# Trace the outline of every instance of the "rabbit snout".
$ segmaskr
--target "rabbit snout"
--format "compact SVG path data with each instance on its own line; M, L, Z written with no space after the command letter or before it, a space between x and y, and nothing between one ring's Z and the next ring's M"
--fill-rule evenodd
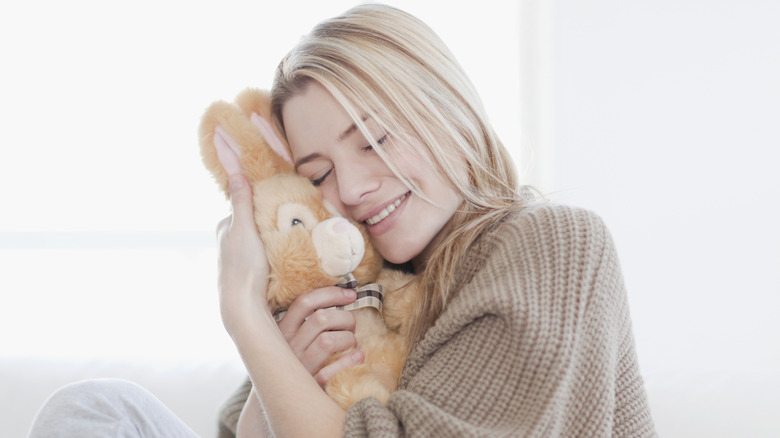
M316 225L312 232L312 239L318 258L323 269L328 274L334 276L341 276L352 272L359 264L363 257L365 249L365 243L359 230L347 220L341 217L334 217L323 221Z

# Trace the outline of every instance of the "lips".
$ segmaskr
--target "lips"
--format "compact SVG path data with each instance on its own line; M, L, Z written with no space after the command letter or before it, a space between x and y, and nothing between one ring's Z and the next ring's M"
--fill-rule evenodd
M377 214L366 219L365 222L369 225L375 225L377 224L386 218L410 195L409 191L402 196L397 199L392 203L388 205Z

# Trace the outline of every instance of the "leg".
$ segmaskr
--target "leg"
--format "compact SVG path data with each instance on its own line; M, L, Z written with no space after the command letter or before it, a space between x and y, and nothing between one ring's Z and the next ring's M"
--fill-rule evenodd
M149 392L136 384L121 379L100 379L80 382L68 385L55 392L44 405L36 416L29 438L48 437L121 437L125 438L152 437L198 437L195 433Z

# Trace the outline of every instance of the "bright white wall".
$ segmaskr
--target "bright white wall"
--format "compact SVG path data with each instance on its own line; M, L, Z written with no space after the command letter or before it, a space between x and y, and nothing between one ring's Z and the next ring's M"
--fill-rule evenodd
M4 65L0 87L0 115L6 140L0 165L0 181L4 203L18 213L0 215L0 232L43 231L66 232L184 232L211 230L224 207L199 160L195 136L200 115L213 99L231 99L245 86L270 87L272 74L283 54L318 21L341 12L359 2L350 0L296 2L147 0L124 4L91 0L79 0L65 3L52 0L32 3L13 2L0 6L0 41ZM517 135L517 7L513 2L487 1L481 9L451 5L443 15L439 1L394 0L388 2L416 14L437 30L458 56L481 91L496 123L511 142Z
M589 207L605 217L620 250L644 372L672 367L707 366L780 368L780 329L773 313L780 305L779 157L780 73L777 1L635 0L481 2L479 7L451 4L443 11L438 1L393 1L429 22L447 41L471 75L500 133L512 148L523 174L555 200ZM214 99L228 99L246 85L268 86L274 65L291 44L318 20L346 9L351 1L313 2L305 8L294 2L205 2L149 1L123 5L81 0L73 2L12 3L0 5L0 51L4 64L0 89L0 119L5 137L0 154L0 190L4 207L0 216L0 353L4 355L143 358L165 360L233 360L234 352L221 327L216 307L213 235L214 225L228 210L197 158L195 132L201 111Z
M548 148L539 156L550 166L540 181L554 199L591 208L604 217L616 240L627 284L643 372L650 373L669 368L704 367L780 369L780 324L776 314L780 304L780 82L780 3L771 0L721 1L697 0L597 0L593 1L557 0L552 2L523 2L529 7L545 3L544 44L550 49L546 56L526 59L547 62L541 67L522 64L523 72L544 69L554 72L540 84L545 105L536 107L546 123L537 135Z
M0 124L5 138L0 154L0 356L38 356L75 359L114 358L164 362L238 360L219 320L216 297L214 228L229 208L199 161L196 133L200 115L214 99L232 99L244 86L270 87L273 70L284 53L318 21L339 13L358 2L350 0L295 2L252 0L197 1L145 0L128 3L79 0L72 1L6 2L0 5L0 57L3 63L0 84ZM456 3L443 10L439 1L398 0L387 2L405 8L430 24L449 43L479 89L498 129L510 144L519 142L517 3L500 1L482 2L480 8Z

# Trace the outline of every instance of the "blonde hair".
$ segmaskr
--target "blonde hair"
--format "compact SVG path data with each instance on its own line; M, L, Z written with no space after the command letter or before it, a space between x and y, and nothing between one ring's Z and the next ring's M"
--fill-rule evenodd
M420 196L425 196L397 168L369 133L364 121L371 118L403 145L421 145L425 151L413 150L408 151L424 160L460 194L464 202L451 220L452 233L432 253L419 277L427 293L413 318L412 341L418 340L433 323L453 294L459 266L464 262L468 250L483 231L496 221L523 204L524 197L519 189L516 172L511 158L491 126L474 87L447 47L431 28L410 14L389 6L372 4L358 6L337 17L320 23L282 60L276 72L271 93L274 119L281 131L285 132L281 115L283 104L312 81L319 83L340 103L391 169Z

